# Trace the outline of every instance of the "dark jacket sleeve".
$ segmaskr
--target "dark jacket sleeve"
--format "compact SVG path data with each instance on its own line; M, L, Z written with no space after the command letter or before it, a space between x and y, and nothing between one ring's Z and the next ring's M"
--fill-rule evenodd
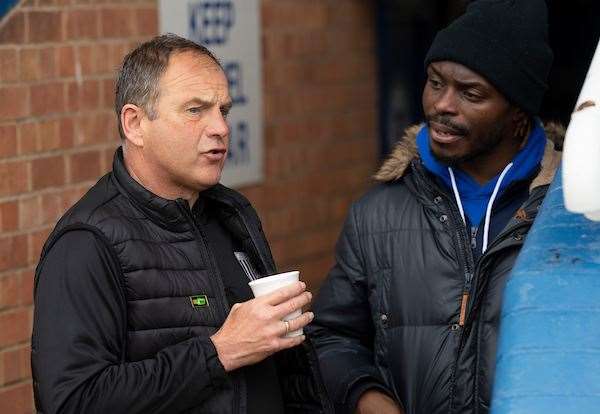
M161 350L154 358L135 362L125 362L124 351L126 344L126 305L116 262L109 248L101 238L89 231L78 230L64 233L51 248L40 264L35 295L34 328L32 343L32 364L36 405L40 413L170 413L183 411L198 404L213 393L226 374L218 358L212 342L207 338L193 338Z
M336 247L336 263L321 288L313 307L315 318L308 331L316 348L326 388L336 407L336 412L345 413L353 412L356 403L361 393L371 388L386 390L383 379L374 365L373 349L374 329L368 298L367 278L357 231L356 221L352 210L344 226Z

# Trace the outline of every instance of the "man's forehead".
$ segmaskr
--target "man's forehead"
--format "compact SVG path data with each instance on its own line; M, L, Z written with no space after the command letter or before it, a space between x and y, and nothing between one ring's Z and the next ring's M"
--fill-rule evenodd
M167 69L160 80L161 91L163 94L176 93L187 93L191 94L200 93L206 93L210 95L224 95L214 97L224 99L228 96L228 84L227 79L223 71L210 57L191 52L181 52L171 56Z

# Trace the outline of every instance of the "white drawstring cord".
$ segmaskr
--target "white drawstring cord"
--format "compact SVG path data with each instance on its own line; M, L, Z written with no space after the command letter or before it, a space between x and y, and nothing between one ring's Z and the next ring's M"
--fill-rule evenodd
M456 182L455 177L453 171L451 167L447 167L450 175L453 192L464 224L466 227L466 223L465 216L461 200L460 195L458 191Z
M499 190L501 184L507 172L513 165L513 163L509 163L504 169L497 180L495 187L487 206L485 218L483 239L482 254L487 250L489 235L489 231L492 207ZM466 221L459 191L458 190L454 174L452 168L448 167L452 185L453 192L462 218L464 224L466 225Z
M491 215L493 204L498 193L501 183L509 169L512 167L513 163L511 162L505 167L497 181L493 192L488 204L486 212L484 228L483 240L482 255L487 250Z

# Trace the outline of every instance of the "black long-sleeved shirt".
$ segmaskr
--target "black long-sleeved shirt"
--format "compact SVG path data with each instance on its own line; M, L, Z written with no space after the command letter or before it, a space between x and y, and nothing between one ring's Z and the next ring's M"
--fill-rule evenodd
M176 412L184 410L211 396L226 374L217 356L216 350L209 338L196 337L163 349L153 358L135 362L125 362L124 358L126 323L116 264L105 244L92 232L78 230L65 233L55 244L42 262L36 297L36 314L44 316L36 319L35 351L32 355L36 360L34 375L37 381L39 406L49 413L95 413Z

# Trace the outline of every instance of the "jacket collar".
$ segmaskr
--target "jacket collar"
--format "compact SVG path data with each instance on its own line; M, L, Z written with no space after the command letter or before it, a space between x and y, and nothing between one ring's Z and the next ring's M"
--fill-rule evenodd
M122 147L120 147L116 150L113 163L112 175L121 192L147 216L154 222L171 230L184 231L190 228L191 224L185 215L185 209L190 209L188 204L184 199L172 200L163 198L149 191L131 177L125 166Z
M418 158L418 152L416 144L416 136L423 125L414 125L405 130L405 134L396 145L391 154L383 164L374 176L375 180L381 182L389 182L394 181L403 176L412 160ZM547 138L546 146L542 160L540 172L532 182L530 186L530 191L537 187L550 184L560 163L561 153L555 149L555 144L560 146L564 138L565 131L563 127L555 123L547 123L544 127Z

